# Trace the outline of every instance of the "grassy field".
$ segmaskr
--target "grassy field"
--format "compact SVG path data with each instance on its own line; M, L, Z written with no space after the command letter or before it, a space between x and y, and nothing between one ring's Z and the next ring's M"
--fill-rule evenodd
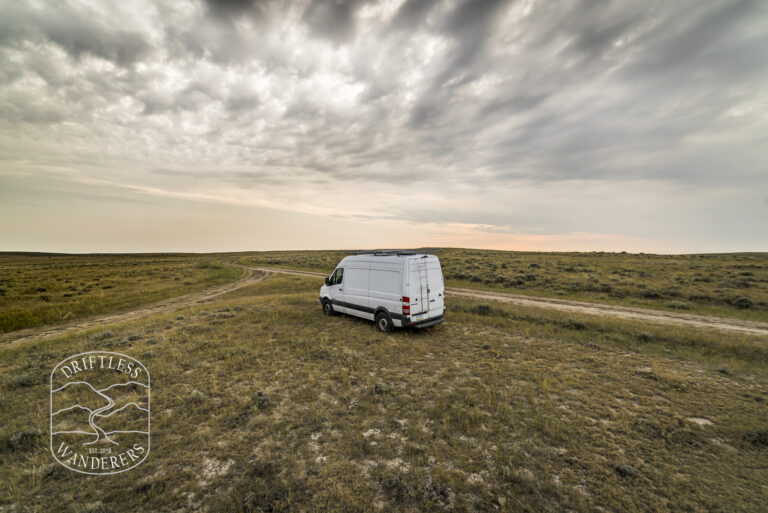
M57 339L0 349L2 431L0 435L0 510L7 511L398 511L692 511L764 511L768 496L768 342L760 337L670 327L451 299L447 321L433 330L380 335L371 323L348 317L322 315L317 298L318 278L274 276L231 294L169 314ZM49 372L65 356L94 349L122 352L143 361L152 375L152 452L142 465L124 474L93 477L76 474L54 463L47 446Z
M456 249L438 249L447 285L460 287L642 307L766 321L768 317L768 253L758 253L694 255L668 255L605 253L543 253ZM242 257L240 262L330 272L347 251L283 251L254 253Z
M191 292L234 280L241 274L240 270L222 264L224 257L208 255L175 255L171 254L129 255L71 255L0 253L0 333L81 318L96 314L117 311Z

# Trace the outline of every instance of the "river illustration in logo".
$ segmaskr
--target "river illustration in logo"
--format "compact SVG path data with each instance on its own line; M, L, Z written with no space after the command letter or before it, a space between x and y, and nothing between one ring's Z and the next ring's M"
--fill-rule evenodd
M112 474L132 469L144 461L150 451L150 377L147 368L135 358L114 352L96 351L74 355L60 362L51 373L50 402L50 448L55 459L64 466L75 471L88 474Z

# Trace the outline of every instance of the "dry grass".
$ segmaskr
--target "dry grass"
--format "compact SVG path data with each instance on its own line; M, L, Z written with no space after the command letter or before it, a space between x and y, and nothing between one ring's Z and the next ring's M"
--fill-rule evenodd
M768 321L768 254L759 253L693 255L665 255L610 253L537 253L443 248L438 250L447 285L538 296L555 297L642 307ZM347 251L281 251L251 253L241 256L241 262L330 272Z
M763 511L768 499L766 431L768 427L768 349L764 338L672 328L651 328L634 322L565 315L552 311L451 300L447 322L433 330L382 335L369 323L351 317L323 317L316 297L320 280L291 276L275 276L214 301L170 314L111 328L0 351L3 423L0 438L0 507L29 510L132 511L569 511ZM146 462L128 473L94 479L65 470L53 462L47 447L47 374L61 358L77 352L99 349L122 352L140 359L152 372L152 452Z
M122 310L199 290L237 279L239 271L223 264L224 257L217 255L66 255L1 253L0 261L0 332L7 332L86 317L91 315Z

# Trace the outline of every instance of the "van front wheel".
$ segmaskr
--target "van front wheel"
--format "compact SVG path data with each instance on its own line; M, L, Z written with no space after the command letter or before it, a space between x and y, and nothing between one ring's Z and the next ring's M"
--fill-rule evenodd
M329 300L324 300L322 304L323 310L324 313L329 316L333 316L335 312L331 303Z
M393 329L393 324L391 319L389 315L385 312L380 312L375 316L376 325L379 330L383 332L391 332Z

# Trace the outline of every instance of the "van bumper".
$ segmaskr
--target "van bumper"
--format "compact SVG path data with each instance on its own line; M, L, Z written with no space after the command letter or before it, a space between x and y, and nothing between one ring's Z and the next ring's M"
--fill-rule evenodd
M444 316L440 314L440 316L427 319L415 323L409 322L403 322L403 327L410 327L414 328L421 329L429 328L444 322Z

